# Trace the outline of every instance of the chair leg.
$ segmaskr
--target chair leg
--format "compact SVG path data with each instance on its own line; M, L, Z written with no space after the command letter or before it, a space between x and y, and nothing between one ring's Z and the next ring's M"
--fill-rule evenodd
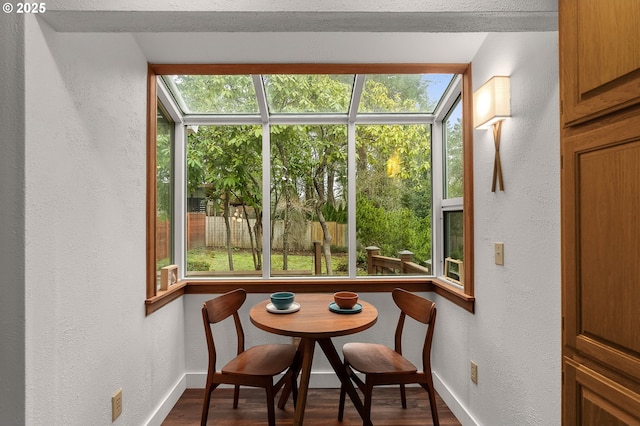
M372 426L371 418L372 396L373 387L370 383L365 383L364 394L364 403L362 415L363 421L363 426Z
M299 375L300 371L301 363L301 356L298 350L291 366L286 374L290 374L291 378L291 382L284 385L277 405L279 409L284 409L289 396L293 391L293 397L294 409L297 401L297 379Z
M436 403L435 390L433 386L432 382L428 383L421 383L421 386L427 391L429 398L432 416L434 426L439 426L438 412Z
M277 404L278 408L283 409L284 409L289 396L292 392L292 384L290 383L285 383L282 387L282 391L280 395L280 397ZM294 409L295 407L295 402L296 404L295 398L297 398L297 394L294 397Z
M271 386L270 386L265 387L265 388L267 400L268 420L268 422L269 426L275 426L275 422L274 395L273 387Z
M342 382L341 384L340 393L339 405L338 420L341 421L343 420L344 411L346 395L346 390L345 386ZM345 359L344 364L344 369L345 369L347 373L347 377L350 381L351 370L349 366L349 364Z
M206 426L208 415L210 402L211 394L218 385L208 382L206 386L204 391L203 406L201 418L201 426Z
M346 394L346 389L344 385L345 384L341 384L340 393L339 406L338 417L338 421L342 421L343 419L345 402Z
M293 401L294 411L297 404L298 389L297 382L297 378L298 376L297 371L291 376L291 386Z
M236 409L238 408L239 394L240 387L239 385L235 385L234 390L234 395L233 408Z
M401 401L403 409L406 409L407 407L406 394L405 385L404 384L400 384L400 389Z

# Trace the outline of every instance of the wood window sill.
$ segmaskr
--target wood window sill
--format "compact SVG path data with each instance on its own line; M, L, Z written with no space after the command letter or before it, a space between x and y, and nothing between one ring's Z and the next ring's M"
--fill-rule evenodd
M459 288L442 280L434 278L416 277L378 276L374 278L360 278L350 279L344 278L310 279L271 279L267 281L260 279L207 280L193 280L185 279L170 287L169 290L160 292L156 295L145 300L146 315L151 314L184 294L220 294L241 287L249 293L269 293L285 289L291 291L300 293L329 292L348 290L359 292L390 292L395 288L400 287L406 290L416 292L433 292L445 298L460 307L472 313L474 312L475 298L466 294Z

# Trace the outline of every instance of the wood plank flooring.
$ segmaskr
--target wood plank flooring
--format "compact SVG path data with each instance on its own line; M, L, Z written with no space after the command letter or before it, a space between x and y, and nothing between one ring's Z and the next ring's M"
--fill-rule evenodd
M407 409L402 409L398 387L379 387L374 390L373 397L372 420L375 425L397 426L432 425L432 421L427 393L423 389L415 387L407 387ZM233 409L233 390L227 388L215 390L212 394L208 422L208 426L226 426L267 425L266 400L264 390L242 387L240 393L239 409ZM309 389L304 421L304 425L341 426L349 426L362 425L362 421L348 398L345 407L344 421L338 422L337 416L339 397L339 389ZM164 422L162 426L199 425L202 407L203 389L187 389L183 394ZM439 419L441 426L459 426L460 422L455 417L439 396L437 398ZM277 426L293 425L293 405L290 398L284 410L275 409Z

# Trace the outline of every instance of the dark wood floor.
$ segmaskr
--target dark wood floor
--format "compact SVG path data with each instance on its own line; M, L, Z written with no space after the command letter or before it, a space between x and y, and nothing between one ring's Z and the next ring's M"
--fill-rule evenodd
M421 388L412 387L407 389L407 410L401 408L398 387L379 387L374 390L373 397L372 420L375 425L401 426L422 425L432 425L431 415L427 393ZM234 410L232 406L233 389L217 389L213 392L207 424L211 426L226 426L267 425L266 399L263 389L241 388L239 407ZM347 397L344 420L338 423L337 417L339 394L339 389L309 389L304 421L304 425L341 426L361 425L362 421ZM202 407L203 389L187 389L181 397L164 422L163 426L186 425L199 425ZM444 403L441 398L437 396L439 420L442 426L459 426L459 422ZM276 409L276 421L278 425L293 425L293 406L291 398L284 410Z

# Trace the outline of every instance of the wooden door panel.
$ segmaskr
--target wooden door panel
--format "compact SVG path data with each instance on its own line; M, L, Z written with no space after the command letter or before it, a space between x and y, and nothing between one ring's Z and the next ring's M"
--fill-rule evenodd
M640 35L637 23L640 19L640 7L629 8L630 3L640 4L634 0L607 0L606 2L600 1L582 1L578 3L578 58L579 92L582 97L589 96L589 93L640 69L640 56L637 42ZM608 26L599 25L601 22L616 22L613 32Z
M585 335L580 335L576 337L576 349L581 353L599 361L611 368L615 368L618 373L635 378L635 380L640 381L640 357L627 350L621 350L611 346L610 342L604 342L600 339L596 339Z
M569 419L566 415L564 419L565 424L574 424L599 426L603 425L612 426L640 425L640 395L602 374L577 362L565 358L565 379L572 379L569 386L565 387L565 403L575 404L574 416Z
M640 28L637 24L640 20L640 2L636 0L611 0L605 1L577 0L575 1L560 1L559 6L561 27L565 27L571 34L563 35L560 45L560 57L563 69L563 81L573 81L572 85L563 84L563 122L570 125L577 124L640 102Z
M579 211L578 216L578 250L580 254L578 284L580 333L629 351L636 356L640 356L640 328L638 318L640 300L640 140L611 146L581 154L578 158Z

